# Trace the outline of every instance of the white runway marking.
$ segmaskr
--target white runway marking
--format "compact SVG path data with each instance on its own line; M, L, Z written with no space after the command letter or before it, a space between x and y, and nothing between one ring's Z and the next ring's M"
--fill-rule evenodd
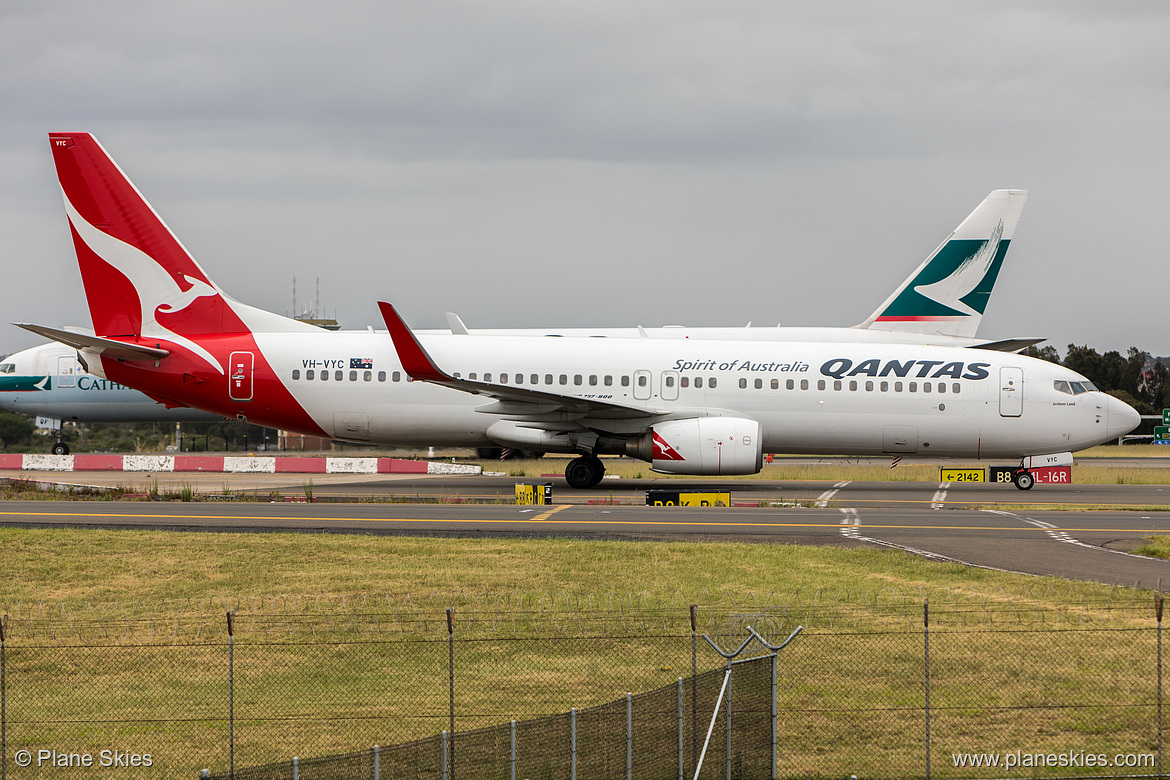
M853 508L842 508L843 517L841 523L840 533L845 538L854 541L864 542L910 553L935 561L956 563L979 568L996 568L974 563L909 546L886 541L862 535L861 530L861 519L857 509Z
M1048 537L1058 542L1070 544L1084 548L1150 561L1151 557L1126 552L1084 542L1071 536L1066 532L1061 530L1056 526L1047 522L1001 510L983 510L991 513L1013 518L1043 530Z
M828 507L829 501L838 493L840 489L851 483L850 479L836 483L832 489L824 492L816 499L816 506L824 508Z
M947 482L939 484L939 490L936 491L933 498L932 497L931 509L938 510L945 508L945 503L947 492L952 483Z

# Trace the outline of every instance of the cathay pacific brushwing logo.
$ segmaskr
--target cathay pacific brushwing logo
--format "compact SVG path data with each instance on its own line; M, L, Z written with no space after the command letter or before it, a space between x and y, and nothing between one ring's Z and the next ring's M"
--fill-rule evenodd
M1002 239L1004 226L1001 220L987 240L952 239L941 248L913 282L876 318L880 321L937 320L979 317L983 314L1010 241Z
M13 376L0 376L0 392L17 392L46 391L51 389L51 380L49 376L42 377L21 375Z
M983 312L983 308L976 310L962 300L974 291L989 273L996 258L1003 231L1003 222L1000 221L989 240L982 243L975 252L963 259L956 270L944 279L933 283L916 285L913 289L921 295L944 306L949 307L969 316L980 316Z
M174 314L188 307L198 298L220 295L215 288L203 281L183 274L183 279L189 286L185 291L176 279L149 255L88 223L73 206L66 195L65 206L70 220L78 234L89 248L103 260L124 275L135 288L140 301L142 335L162 338L185 347L205 360L222 375L225 371L218 360L202 346L160 324L156 318L156 314Z

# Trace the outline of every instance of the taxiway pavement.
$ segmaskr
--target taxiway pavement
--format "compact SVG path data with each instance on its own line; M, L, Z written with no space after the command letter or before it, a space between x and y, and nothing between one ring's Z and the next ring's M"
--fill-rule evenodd
M248 502L142 502L7 501L0 504L0 525L31 527L87 527L226 532L274 531L475 537L559 537L638 540L686 540L880 547L907 551L936 560L1033 574L1154 588L1170 581L1170 562L1131 554L1151 534L1170 533L1170 511L1162 511L1170 486L1102 485L1039 485L1026 493L1008 485L950 485L946 483L715 481L701 480L608 480L593 491L570 491L554 478L553 506L518 506L509 502L517 481L541 481L502 477L379 477L336 475L337 479L314 481L313 491L321 503ZM646 488L731 489L733 502L750 505L727 508L646 507L644 503ZM207 488L298 494L301 481L273 475L208 475ZM384 500L427 499L437 503L353 503L328 500L358 496ZM501 503L455 503L498 499ZM1084 512L1082 505L1105 507Z

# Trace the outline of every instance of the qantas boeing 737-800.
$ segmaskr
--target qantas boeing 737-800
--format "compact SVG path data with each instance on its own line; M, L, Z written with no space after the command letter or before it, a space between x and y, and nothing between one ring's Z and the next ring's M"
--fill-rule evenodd
M237 302L217 287L95 140L84 132L49 135L93 323L93 334L23 326L74 347L87 370L171 405L189 406L265 425L350 441L410 445L506 446L577 454L565 473L574 488L597 484L603 473L600 454L619 453L643 459L664 473L724 475L756 473L766 451L851 454L914 453L944 457L1021 458L1026 488L1028 465L1071 461L1071 453L1122 435L1138 425L1137 412L1061 366L994 349L857 341L750 341L730 339L599 338L437 333L413 334L389 304L380 304L389 332L332 333ZM927 288L931 301L969 283Z

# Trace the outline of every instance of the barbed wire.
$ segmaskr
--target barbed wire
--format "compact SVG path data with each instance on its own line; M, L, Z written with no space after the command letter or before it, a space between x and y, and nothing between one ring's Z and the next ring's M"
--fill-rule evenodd
M78 603L19 600L3 607L6 634L15 641L89 644L226 642L226 612L233 612L236 638L257 641L303 641L349 639L446 640L446 610L452 610L455 631L462 640L483 637L547 637L690 634L690 605L697 605L698 632L728 639L745 636L747 624L769 636L785 634L799 624L812 631L914 630L921 627L923 604L929 599L932 627L1002 629L1017 627L1119 627L1153 618L1153 598L1149 592L1111 586L1050 580L1021 591L882 586L875 588L843 587L785 591L675 591L665 596L648 591L619 593L535 593L531 592L420 594L258 594L126 602Z

